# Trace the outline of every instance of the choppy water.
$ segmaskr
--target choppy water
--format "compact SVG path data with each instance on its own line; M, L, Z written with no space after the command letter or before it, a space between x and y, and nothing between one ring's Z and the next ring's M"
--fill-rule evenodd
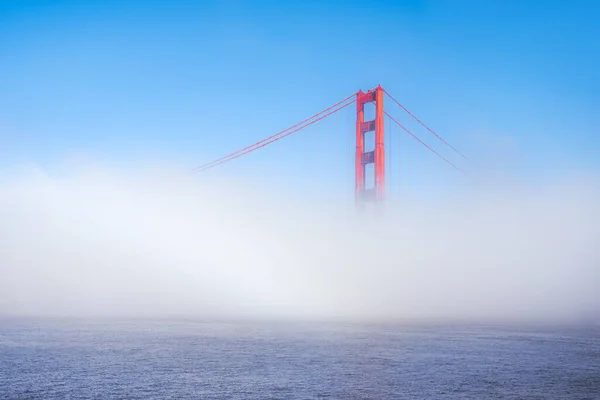
M478 327L424 327L393 325L286 324L214 323L161 321L55 320L9 319L0 319L0 399L86 399L90 398L219 399L412 399L417 398L440 399L600 399L600 331L592 329L526 329Z

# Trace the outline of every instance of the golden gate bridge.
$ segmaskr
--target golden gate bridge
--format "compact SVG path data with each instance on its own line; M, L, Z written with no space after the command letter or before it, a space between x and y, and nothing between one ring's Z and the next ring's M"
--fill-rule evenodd
M355 197L357 203L362 204L366 202L381 202L385 199L386 191L385 129L384 116L421 145L463 176L470 177L466 170L458 166L429 145L410 129L405 126L390 112L384 108L384 100L386 96L397 108L415 121L444 145L472 165L477 166L474 162L421 120L387 91L379 85L375 88L365 92L361 90L350 95L317 113L287 128L254 143L194 168L192 172L205 171L229 162L267 146L300 131L329 117L354 104L356 108L355 140L356 140L354 163ZM365 108L366 104L373 104L375 109L375 115L373 119L365 121ZM367 168L369 164L373 166L372 184L367 186ZM370 144L367 143L367 134L374 132L374 137Z

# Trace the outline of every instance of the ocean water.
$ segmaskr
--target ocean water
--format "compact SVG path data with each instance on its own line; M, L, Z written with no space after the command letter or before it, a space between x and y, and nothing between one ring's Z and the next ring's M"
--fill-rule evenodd
M600 330L596 328L529 328L477 326L424 326L396 324L241 323L159 320L153 321L133 320L37 319L1 318L0 323L0 398L5 399L422 399L600 399Z

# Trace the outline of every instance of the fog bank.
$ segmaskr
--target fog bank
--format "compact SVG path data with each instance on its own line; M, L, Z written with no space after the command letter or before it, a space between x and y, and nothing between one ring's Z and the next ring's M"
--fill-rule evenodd
M444 200L389 202L384 213L356 215L353 208L330 202L308 202L296 196L274 197L268 188L257 192L232 181L205 180L200 176L178 177L89 168L67 177L52 177L39 170L4 173L0 180L0 314L20 315L133 316L182 316L203 318L414 319L452 319L582 321L600 317L600 190L594 177L569 184L555 183L537 187L483 190Z

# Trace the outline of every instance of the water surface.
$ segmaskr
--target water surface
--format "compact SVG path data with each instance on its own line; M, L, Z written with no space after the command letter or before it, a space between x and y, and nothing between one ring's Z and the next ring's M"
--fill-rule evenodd
M506 328L478 326L420 326L396 324L339 324L227 323L162 320L151 321L133 320L39 319L1 318L0 323L0 399L192 399L415 399L600 399L600 330L590 328Z

